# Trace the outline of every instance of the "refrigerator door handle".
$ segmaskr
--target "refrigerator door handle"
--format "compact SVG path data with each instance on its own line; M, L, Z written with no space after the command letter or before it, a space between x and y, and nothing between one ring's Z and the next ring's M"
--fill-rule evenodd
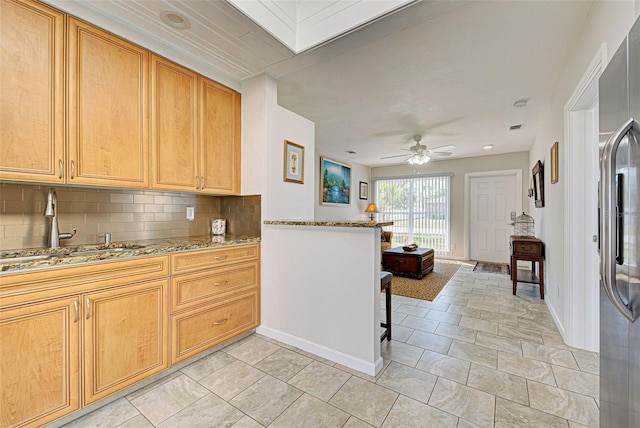
M616 205L617 201L615 165L616 153L621 142L634 125L634 118L632 117L623 123L621 127L610 137L603 149L601 161L600 223L602 240L601 245L600 274L604 290L615 308L626 318L631 322L635 322L636 318L633 312L623 301L616 286L616 275L615 264L618 247L618 226Z

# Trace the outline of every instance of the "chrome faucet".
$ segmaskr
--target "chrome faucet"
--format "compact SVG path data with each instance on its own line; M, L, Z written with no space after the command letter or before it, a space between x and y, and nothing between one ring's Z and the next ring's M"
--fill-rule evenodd
M59 248L60 239L71 239L76 233L76 228L74 227L72 233L59 233L59 230L57 216L57 196L55 190L51 188L48 190L47 197L47 203L44 215L45 217L49 217L51 220L50 228L49 245L50 248Z

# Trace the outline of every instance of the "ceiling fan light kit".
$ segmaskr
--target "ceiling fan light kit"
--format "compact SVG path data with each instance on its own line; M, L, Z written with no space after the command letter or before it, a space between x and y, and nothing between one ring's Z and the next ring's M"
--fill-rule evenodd
M428 155L424 154L415 154L408 159L407 162L413 165L422 165L427 163L431 159Z
M426 145L420 144L422 137L421 135L414 135L413 138L416 144L408 149L402 149L412 153L412 154L397 155L382 157L379 159L386 159L405 156L409 157L405 160L410 164L415 165L423 165L429 162L432 157L446 157L453 154L447 150L453 150L457 147L453 145L440 146L429 150Z

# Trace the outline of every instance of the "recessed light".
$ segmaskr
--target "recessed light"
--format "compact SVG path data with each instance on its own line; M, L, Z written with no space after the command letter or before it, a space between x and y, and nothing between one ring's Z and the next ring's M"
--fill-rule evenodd
M509 130L510 129L512 131L521 129L524 126L521 124L517 124L519 125L514 125L510 126Z
M494 147L493 146L492 144L486 144L488 145L484 145L482 148L485 150L490 150Z
M347 150L344 152L351 154L356 154L358 153L352 150Z
M174 28L181 29L188 29L191 24L187 17L178 12L165 10L167 11L161 11L160 16L163 22L170 26Z
M528 99L523 99L525 98L518 100L513 103L513 106L519 108L524 107L527 105L528 101Z

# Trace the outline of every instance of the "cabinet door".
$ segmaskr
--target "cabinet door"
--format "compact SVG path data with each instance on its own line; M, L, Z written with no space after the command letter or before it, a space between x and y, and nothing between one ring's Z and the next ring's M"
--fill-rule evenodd
M77 319L77 298L65 298L0 311L0 393L2 397L0 426L39 426L63 416L79 408L79 323Z
M200 165L200 187L205 193L220 194L240 194L240 115L241 111L240 94L211 80L200 77L200 107L199 111L200 121L200 142L201 146Z
M71 17L68 24L68 159L69 163L67 181L72 184L91 184L105 186L144 188L148 186L148 51Z
M83 295L84 317L84 403L89 404L138 381L167 367L168 280L164 279L107 290Z
M20 180L46 182L61 182L65 179L61 171L64 153L64 56L64 15L39 3L22 0L2 0L0 6L0 111L0 180Z
M152 54L151 65L151 95L152 99L151 112L151 129L152 187L157 189L194 191L196 186L198 146L197 139L197 74L176 64Z

